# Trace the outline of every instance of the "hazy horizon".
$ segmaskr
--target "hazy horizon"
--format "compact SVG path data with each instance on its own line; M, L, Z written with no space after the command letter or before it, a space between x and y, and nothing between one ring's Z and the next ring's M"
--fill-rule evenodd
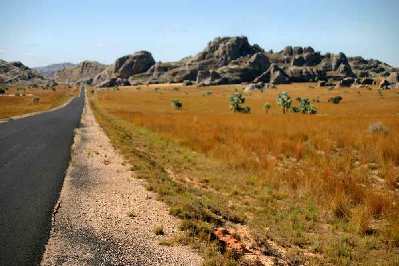
M218 1L212 2L208 0L192 2L175 0L166 2L159 0L144 3L136 1L119 0L115 1L66 1L21 0L15 1L3 0L0 4L0 35L0 58L9 61L20 61L31 67L35 67L66 62L78 63L84 60L94 60L110 65L116 58L140 50L146 50L152 53L156 61L175 61L203 50L208 42L219 36L247 36L251 45L256 43L266 50L279 51L288 45L297 46L312 46L316 51L336 53L342 51L348 56L361 56L367 59L373 58L397 67L399 63L399 17L395 14L399 7L399 1L390 0L380 1L373 0L361 1L312 1L308 0L280 1Z

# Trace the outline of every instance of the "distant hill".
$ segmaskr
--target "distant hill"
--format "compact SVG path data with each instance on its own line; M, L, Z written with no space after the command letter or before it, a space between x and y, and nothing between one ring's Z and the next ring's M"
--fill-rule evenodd
M55 72L62 69L66 67L72 67L76 65L76 64L66 62L66 63L53 64L46 66L33 68L37 73L46 78L52 78Z

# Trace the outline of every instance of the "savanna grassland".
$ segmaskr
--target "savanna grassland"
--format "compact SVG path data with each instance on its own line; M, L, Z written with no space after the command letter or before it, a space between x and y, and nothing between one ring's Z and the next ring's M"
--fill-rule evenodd
M241 257L226 253L216 256L213 241L213 228L223 226L234 232L237 238L261 253L293 265L307 262L312 265L398 265L399 259L399 95L396 90L384 90L382 96L377 94L377 85L370 89L338 88L329 91L326 87L318 88L314 82L301 84L278 85L276 89L244 93L241 85L202 87L174 85L155 85L91 91L91 104L98 120L115 146L120 149L138 176L148 180L148 189L155 191L171 207L171 213L183 219L182 229L207 256L206 264L213 265L244 263ZM318 109L316 116L294 113L282 114L281 107L276 104L277 94L286 90L296 106L295 97L308 97ZM232 113L229 108L229 99L236 89L247 99L243 105L251 107L251 114ZM344 98L340 104L328 103L328 98L339 95ZM177 98L183 105L181 110L174 109L170 102ZM265 102L270 102L271 108L267 114L263 109ZM370 126L377 123L377 130L370 132Z
M37 112L51 109L61 105L72 97L77 95L77 88L72 89L65 86L57 86L53 88L34 88L31 86L8 85L6 86L0 86L1 87L6 87L7 89L4 94L0 94L0 120L14 116ZM31 100L35 97L39 97L39 101L35 103Z

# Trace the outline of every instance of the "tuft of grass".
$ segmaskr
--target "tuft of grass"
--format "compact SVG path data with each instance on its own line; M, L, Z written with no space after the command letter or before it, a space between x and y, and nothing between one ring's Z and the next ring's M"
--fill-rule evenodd
M129 216L127 217L133 218L137 217L137 214L132 211L129 211L127 215Z
M152 231L155 235L165 235L165 233L163 227L164 226L157 226L153 228Z

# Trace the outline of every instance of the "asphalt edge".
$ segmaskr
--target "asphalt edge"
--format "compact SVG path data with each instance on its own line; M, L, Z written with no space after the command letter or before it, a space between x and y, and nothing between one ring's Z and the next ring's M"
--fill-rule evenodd
M70 153L69 160L66 167L62 183L62 185L58 194L58 198L56 203L54 206L51 216L51 227L48 233L47 240L43 248L42 253L40 257L38 266L42 265L43 258L46 251L51 234L54 230L54 226L56 221L56 216L58 212L62 205L61 194L65 184L65 180L68 174L72 171L71 166L72 156L77 145L80 140L76 138L78 137L77 130L81 128L81 123L82 117L86 109L86 101L88 105L86 94L88 90L84 89L85 95L85 100L80 119L79 124L74 130L73 134L73 141L70 147ZM38 113L43 113L52 111L63 108L71 102L74 98L80 97L80 92L79 95L72 98L65 103L61 106L54 108L50 110L40 112ZM1 125L1 120L0 123Z

